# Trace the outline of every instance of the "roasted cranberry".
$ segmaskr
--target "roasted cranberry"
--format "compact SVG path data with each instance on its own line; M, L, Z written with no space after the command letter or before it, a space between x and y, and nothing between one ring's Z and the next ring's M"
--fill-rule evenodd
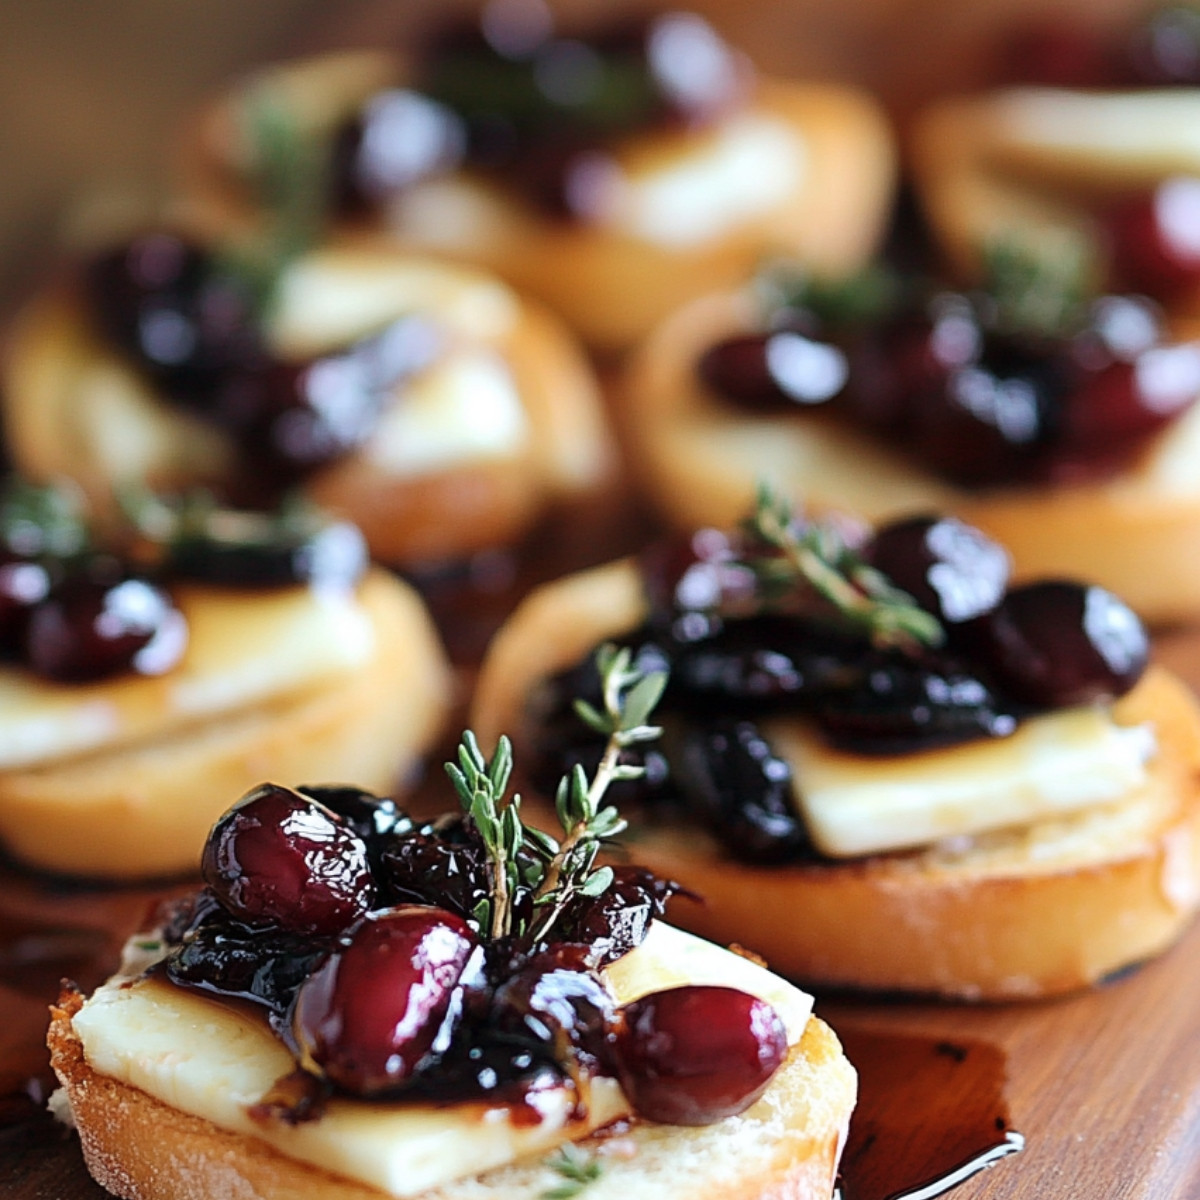
M410 1080L429 1056L445 1049L461 1011L461 991L481 969L481 957L474 934L461 918L440 908L408 906L375 912L364 919L297 992L292 1032L304 1058L337 1086L356 1095L370 1096L397 1089Z
M273 926L291 932L333 936L345 929L369 909L375 894L364 842L341 818L316 800L278 785L265 784L254 789L218 820L208 837L202 856L202 876L231 914L251 925Z
M480 903L490 896L487 856L482 842L467 823L455 819L448 822L439 822L390 840L382 849L379 877L382 893L389 903L438 904L465 918L470 918Z
M765 1001L731 988L715 986L684 986L648 995L624 1008L625 1023L616 1040L620 1083L637 1112L646 1119L676 1125L706 1125L746 1110L763 1092L788 1053L786 1029L774 1008Z
M720 623L715 611L728 606L746 606L754 601L758 590L753 573L737 561L738 550L729 535L714 529L702 529L686 537L667 538L653 543L642 552L639 565L655 623L667 625L674 640L684 642L709 636Z
M346 349L302 363L272 362L249 381L251 385L241 435L253 452L283 477L303 475L354 450L369 438L396 388L411 375L429 365L441 347L441 332L427 319L404 316L379 333Z
M1106 37L1078 19L1045 17L1016 29L1003 46L1000 67L1001 82L1039 84L1057 87L1106 87L1120 81L1114 77L1114 55Z
M537 1047L541 1056L562 1062L568 1045L576 1062L585 1061L589 1067L610 1062L609 1035L614 1013L613 999L602 981L589 967L587 952L583 947L560 947L539 955L510 975L496 990L493 999L490 1026L502 1034L527 1039Z
M747 407L769 412L819 405L832 400L840 394L847 383L849 367L845 352L835 345L798 329L786 328L759 335L741 335L716 344L704 353L698 364L699 374L706 383L727 398Z
M183 536L168 546L165 571L172 578L193 580L229 587L275 587L305 584L336 587L353 585L363 574L369 561L366 543L358 527L348 522L338 521L292 525L248 514L245 522L234 520L224 523L226 527Z
M1137 195L1114 209L1107 221L1112 242L1112 271L1119 286L1169 300L1182 291L1200 286L1200 178L1184 176L1167 179L1151 192Z
M1014 699L1032 705L1058 707L1120 696L1135 685L1148 663L1149 641L1141 621L1122 601L1101 587L1062 581L1044 581L1013 589L983 624L982 652L998 684Z
M852 664L862 642L831 631L818 629L789 616L768 615L726 622L709 637L685 644L672 657L666 699L671 705L690 712L717 712L727 710L730 701L736 701L739 712L764 712L811 704L829 690L844 688L858 675Z
M1004 737L1016 730L1017 718L1010 700L1000 697L968 667L933 656L915 659L900 655L869 651L862 662L864 668L860 683L844 692L830 694L813 716L830 743L859 754L893 754L958 743L980 737Z
M562 918L556 934L564 940L585 947L588 966L601 967L621 957L641 944L653 920L664 912L668 900L677 889L677 885L659 878L644 868L622 865L614 868L614 879L608 888L596 898L577 897Z
M403 836L413 829L413 822L396 804L392 798L377 795L355 786L326 784L328 785L301 785L297 790L322 804L338 816L366 843L392 835Z
M1010 559L1005 549L980 531L955 518L916 516L892 522L879 529L865 549L865 559L898 587L913 597L920 606L951 625L969 621L993 609L1004 595L1010 571Z
M335 138L332 174L335 188L334 205L343 212L371 211L412 185L458 166L466 152L467 134L463 121L448 107L413 90L391 88L370 98L358 116L341 128Z
M198 991L250 1001L266 1009L274 1026L283 1029L298 987L315 969L329 949L310 936L252 927L235 920L222 910L195 925L166 959L163 969L170 982Z
M25 642L28 621L34 606L46 597L51 588L51 571L44 563L31 561L15 556L4 556L4 561L0 562L0 654L9 657L17 655Z
M808 844L805 829L796 812L792 792L792 771L787 761L776 755L753 722L726 720L688 730L676 759L676 783L685 799L707 822L723 847L740 860L764 863L784 862L799 856Z
M1193 6L1186 4L1167 4L1152 12L1130 39L1129 58L1135 82L1152 86L1175 86L1194 87L1200 85L1200 15Z
M259 354L250 295L233 275L219 271L208 253L196 244L172 232L156 230L142 234L96 258L87 269L86 282L92 309L106 335L163 383L178 398L188 398L206 390L221 373Z
M125 577L104 563L70 576L32 607L25 625L23 658L33 672L59 682L88 682L130 669L145 676L163 674L178 663L187 647L187 622L164 590L143 579Z

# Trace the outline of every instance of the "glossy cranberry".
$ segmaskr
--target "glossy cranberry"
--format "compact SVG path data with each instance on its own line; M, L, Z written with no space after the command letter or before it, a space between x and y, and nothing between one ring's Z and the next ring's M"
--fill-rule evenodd
M1135 32L1130 41L1128 56L1134 80L1144 85L1197 87L1200 83L1200 15L1193 6L1186 4L1166 4L1151 13Z
M828 695L813 716L825 738L836 746L858 754L890 755L958 743L982 737L1001 737L1013 733L1018 722L1011 701L1000 697L967 666L935 656L915 659L905 655L869 651L860 660L863 670L859 682L844 691Z
M793 780L790 764L774 752L754 723L727 719L688 729L676 759L675 780L689 807L705 820L722 846L738 860L762 863L784 862L798 857L808 846L806 831L797 814L792 792Z
M189 534L173 542L167 549L165 572L171 578L199 581L226 587L281 587L306 584L317 586L346 587L356 583L369 565L369 554L361 531L350 522L332 521L293 527L282 522L252 519L252 529Z
M668 111L686 121L696 123L711 120L735 104L744 91L747 76L743 63L707 21L695 13L669 12L653 18L646 29L645 54L649 73Z
M746 607L753 603L758 592L754 573L737 562L737 548L728 534L714 529L702 529L690 535L663 539L652 544L641 553L639 565L649 601L656 619L670 623L676 640L685 641L710 635L714 627L709 614L718 609Z
M23 661L37 674L57 682L88 682L131 670L142 675L159 675L177 665L187 647L187 622L164 590L145 580L126 577L99 567L67 578L30 609L24 632Z
M298 477L341 457L363 444L371 436L385 407L403 381L429 364L440 350L441 332L425 318L408 317L399 319L382 332L343 350L301 364L274 362L253 378L241 436L258 461L264 458L277 471Z
M837 398L847 383L849 370L846 354L836 346L797 329L781 329L764 334L747 334L729 338L710 347L699 360L697 370L702 380L719 394L745 408L770 412L820 405Z
M953 517L914 516L891 522L878 530L865 549L865 559L899 588L911 595L921 607L948 623L956 624L969 621L993 609L1004 595L1010 572L1010 559L1004 548L980 531Z
M619 958L641 944L653 920L664 913L668 899L677 891L677 885L659 878L646 869L629 865L614 866L614 880L599 897L577 897L562 918L556 936L584 947L586 963L592 967L601 967Z
M292 1030L303 1057L337 1086L356 1095L371 1096L397 1089L410 1080L431 1054L445 1048L461 1013L461 990L481 969L481 956L474 934L461 918L440 908L408 906L371 913L297 991Z
M639 1115L651 1121L681 1125L706 1125L746 1110L764 1091L787 1054L787 1033L776 1010L767 1002L734 989L716 986L684 986L648 995L624 1008L625 1024L617 1040L618 1069L622 1087Z
M776 711L785 707L806 707L828 691L844 687L857 673L852 664L861 649L861 640L820 629L787 615L765 615L725 622L708 637L688 642L671 654L666 702L689 713L716 713L727 711L732 701L741 713Z
M1138 195L1115 208L1110 215L1107 224L1112 243L1112 270L1119 287L1169 300L1182 291L1200 287L1200 178L1186 176L1168 179L1149 192Z
M1013 589L982 625L984 638L981 653L1003 692L1019 701L1037 706L1058 707L1120 696L1136 684L1148 663L1149 639L1139 619L1123 602L1103 588L1063 581L1045 581Z
M609 1035L615 1010L610 991L590 967L584 948L559 947L539 955L513 973L497 988L493 999L490 1026L503 1034L528 1040L545 1056L567 1065L563 1055L569 1045L578 1063L584 1057L589 1067L609 1062Z
M433 99L407 89L389 89L370 98L358 116L340 129L335 140L333 173L336 207L345 212L370 211L418 182L459 166L467 148L466 124L451 109Z
M322 785L301 785L297 790L320 803L337 815L365 842L406 834L412 830L413 822L390 797L376 795L363 789L349 785L326 784Z
M464 822L456 820L448 823L441 822L390 840L381 850L380 884L383 895L389 903L437 904L465 918L470 918L479 904L490 896L486 851L476 833Z
M256 928L233 919L222 908L193 926L166 959L163 970L170 982L200 992L248 1001L265 1008L275 1028L283 1029L297 990L328 953L328 946L305 934L286 933L274 928Z
M34 606L48 596L51 586L51 572L45 564L13 556L5 556L0 563L0 654L10 657L17 655L25 641L27 624Z
M152 229L97 257L87 268L86 283L92 310L106 335L172 389L186 394L207 389L218 374L258 352L250 297L234 276L218 271L209 255L200 246L172 232Z
M332 936L347 928L371 907L375 891L364 842L342 819L312 798L278 785L266 784L254 789L216 822L204 847L201 866L203 877L231 914L251 925L276 927L290 932Z

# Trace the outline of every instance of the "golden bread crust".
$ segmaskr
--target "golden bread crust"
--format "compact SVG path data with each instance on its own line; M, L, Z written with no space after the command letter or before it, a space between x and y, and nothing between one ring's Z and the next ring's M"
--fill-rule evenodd
M939 993L970 998L1012 998L1075 990L1166 948L1182 931L1200 906L1200 711L1186 685L1160 668L1151 668L1141 683L1115 706L1114 717L1123 724L1152 723L1159 744L1145 787L1115 804L1023 830L981 835L965 844L849 861L758 867L733 862L704 831L635 825L625 839L632 858L704 897L705 904L677 906L677 922L719 942L736 940L765 956L779 972L809 983ZM532 594L499 633L482 668L471 720L485 747L504 729L514 736L519 752L529 733L528 698L541 680L580 660L603 640L636 627L645 616L645 602L634 563L624 561L552 583ZM554 820L546 810L539 814L526 798L533 819Z
M711 1127L685 1128L633 1123L629 1131L589 1138L582 1145L604 1157L605 1173L588 1191L600 1200L653 1200L677 1184L697 1200L829 1200L856 1092L856 1077L832 1031L814 1017L764 1097L744 1115ZM48 1040L53 1068L65 1090L89 1170L101 1185L126 1200L203 1200L227 1195L249 1200L377 1200L382 1192L285 1157L256 1139L222 1130L205 1120L174 1110L143 1092L92 1070L70 1022L83 998L68 989L53 1008ZM519 1163L422 1193L420 1200L508 1200L536 1196L562 1179L539 1162ZM726 1140L736 1142L736 1153L723 1145Z
M1200 449L1200 403L1156 438L1138 460L1111 479L1068 486L1018 486L973 492L942 482L901 452L820 413L760 417L743 413L709 394L695 374L699 354L719 339L755 328L754 306L746 292L707 296L683 308L655 331L632 359L620 388L619 416L634 468L654 505L673 523L683 528L732 525L751 507L758 483L766 480L811 508L847 510L874 524L906 514L935 511L955 514L993 536L1010 550L1017 578L1068 577L1087 579L1115 591L1150 622L1189 621L1200 607L1200 559L1190 550L1200 532L1200 491L1191 465Z
M480 265L544 301L596 349L611 352L626 349L688 298L738 282L768 254L793 254L819 272L838 275L866 263L883 229L893 184L896 158L889 126L879 106L864 92L840 85L787 82L761 77L746 112L781 121L801 138L804 149L800 183L778 202L736 222L717 236L682 246L665 245L620 229L543 218L482 180L464 175L417 185L371 228L347 229L341 236L358 244L397 244ZM237 172L238 153L230 119L246 86L202 114L184 148L181 175L201 222L214 227L244 227L257 219ZM256 82L294 95L300 77L320 100L306 105L306 118L319 130L352 111L372 89L346 71L345 56L332 55L275 68ZM706 147L709 131L668 131L631 136L616 153L621 166L633 169L665 160L685 149ZM377 58L363 59L364 76L374 81L382 70ZM448 212L471 214L471 220L428 220L429 212L440 218Z
M375 630L376 648L369 663L293 695L189 727L168 736L37 767L0 772L0 838L21 861L47 870L112 879L127 879L195 871L208 830L234 797L267 778L290 785L347 781L390 794L440 734L451 700L451 678L438 637L416 593L379 570L361 584L360 597Z

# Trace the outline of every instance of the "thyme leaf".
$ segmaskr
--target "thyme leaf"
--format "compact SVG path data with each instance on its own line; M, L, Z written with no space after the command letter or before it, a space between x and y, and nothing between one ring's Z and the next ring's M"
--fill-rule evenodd
M639 777L643 768L620 762L623 750L658 737L662 730L647 722L666 685L665 672L645 673L633 666L630 650L605 645L595 655L602 685L603 712L583 703L579 706L591 726L608 739L599 764L591 779L579 764L559 782L554 804L563 835L561 840L544 831L525 826L520 817L520 797L505 797L512 768L512 752L509 738L501 736L491 762L485 758L472 731L464 731L455 760L445 765L462 807L477 830L488 859L490 896L476 906L473 917L492 940L516 934L532 946L546 938L566 907L577 896L598 897L613 883L612 868L594 865L602 845L627 827L615 807L601 802L614 781ZM517 902L522 895L529 900L533 912L527 923L517 916Z
M862 631L875 646L908 649L939 645L945 636L940 621L855 553L835 524L827 521L799 521L791 505L765 482L759 486L755 510L742 527L750 548L736 564L754 574L759 595L767 605L781 608L816 599L828 608L830 615Z
M603 1165L597 1157L588 1154L572 1143L567 1143L549 1164L563 1179L563 1183L542 1192L538 1200L570 1200L578 1195L589 1185L597 1181L603 1175Z

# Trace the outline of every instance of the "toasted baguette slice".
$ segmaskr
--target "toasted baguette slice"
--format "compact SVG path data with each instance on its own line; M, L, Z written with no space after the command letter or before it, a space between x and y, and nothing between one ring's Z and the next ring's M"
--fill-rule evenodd
M912 132L913 182L941 247L962 278L973 283L983 278L987 249L1001 243L1048 255L1079 254L1092 268L1094 283L1103 285L1107 271L1108 238L1102 225L1105 211L1122 198L1149 191L1170 178L1200 174L1200 149L1193 134L1200 117L1200 88L1176 88L1104 91L1025 87L941 100L922 113ZM1194 319L1200 316L1200 286L1193 286L1171 300L1171 311Z
M635 824L626 838L631 858L699 894L705 903L676 910L679 922L716 941L734 939L765 956L779 972L812 984L937 993L972 999L999 999L1052 994L1080 988L1160 951L1178 937L1200 906L1200 711L1186 686L1161 668L1151 668L1140 684L1113 707L1120 725L1153 724L1158 747L1144 785L1112 804L1015 830L1002 830L916 850L854 859L757 868L733 861L703 829ZM531 720L525 704L539 681L583 659L597 643L636 627L645 616L645 601L634 565L626 561L560 580L531 594L498 635L481 672L471 723L485 746L504 729L516 738L518 763Z
M815 411L767 417L747 414L714 396L696 376L695 365L703 351L721 339L757 327L753 300L744 292L706 297L680 310L649 338L631 362L623 384L620 414L634 466L655 506L678 527L730 526L750 509L760 480L801 499L812 509L846 509L874 524L907 514L935 511L954 514L991 535L1010 551L1017 578L1074 577L1098 583L1120 595L1146 619L1156 623L1191 620L1200 609L1200 559L1190 550L1200 532L1200 477L1191 465L1200 457L1200 404L1196 404L1156 438L1136 461L1111 479L1069 486L1018 486L970 492L941 481L901 451Z
M296 784L351 780L386 794L415 768L441 730L450 703L451 675L430 619L415 592L379 570L360 585L360 597L374 632L374 652L360 670L347 670L260 704L194 722L166 733L27 768L0 772L0 839L22 862L53 871L118 880L195 871L208 830L228 805L228 799L268 777Z
M580 1144L602 1158L603 1174L586 1191L594 1200L654 1200L673 1193L701 1200L829 1200L856 1093L855 1074L832 1031L814 1016L762 1098L748 1111L712 1126L687 1128L634 1122L597 1134ZM89 1171L100 1184L124 1200L202 1200L233 1195L250 1200L379 1200L383 1192L286 1157L263 1143L172 1108L136 1088L92 1071L71 1023L83 1000L78 992L66 991L54 1009L48 1038L54 1069L64 1089ZM420 1200L529 1200L564 1182L545 1160L514 1164L421 1193Z
M346 238L433 252L485 267L544 301L597 350L625 350L685 300L739 280L769 253L793 254L820 273L843 274L865 263L883 230L894 178L894 149L883 111L864 93L844 86L761 79L750 101L704 130L649 130L626 137L614 151L615 197L611 212L577 223L543 214L480 177L462 171L411 186L365 229L359 221L343 230ZM289 108L317 138L325 136L387 81L388 65L378 53L335 54L270 69L246 81L201 115L183 142L183 187L200 220L213 228L252 228L260 218L244 180L252 153L245 136L245 108L267 94ZM393 65L392 80L402 78L402 67Z
M359 524L377 560L408 566L454 558L516 541L557 502L595 497L613 482L616 458L595 381L582 353L560 322L482 273L378 248L316 251L293 263L280 281L277 308L266 337L277 357L294 360L335 351L407 314L427 316L441 331L447 352L402 388L363 447L312 475L304 487L313 500ZM5 393L4 421L15 465L32 480L76 479L100 513L113 513L115 490L131 482L174 493L199 486L228 486L242 466L228 434L164 401L118 352L97 338L74 278L51 279L22 311L9 334L0 371Z

